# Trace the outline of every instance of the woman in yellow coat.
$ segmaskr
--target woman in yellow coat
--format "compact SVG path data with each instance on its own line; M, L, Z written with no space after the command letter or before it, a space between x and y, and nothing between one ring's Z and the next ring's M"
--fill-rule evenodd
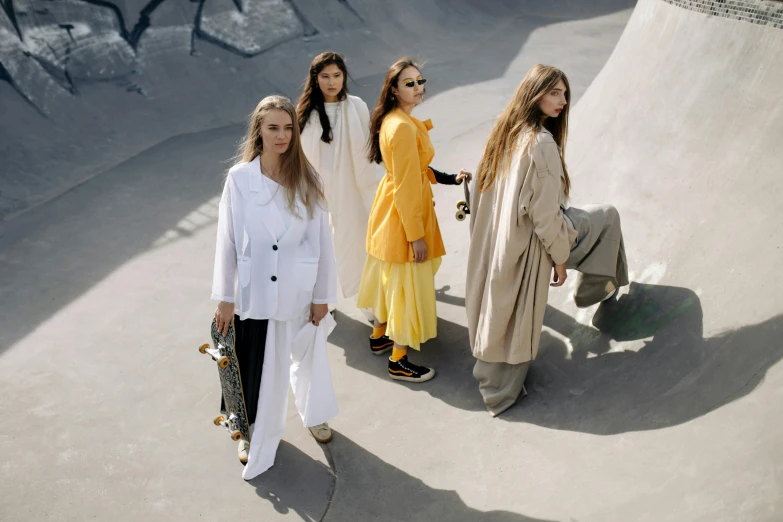
M429 120L423 122L411 116L412 109L423 101L425 80L421 75L419 66L410 58L402 58L390 67L378 100L370 119L369 159L386 166L386 173L377 190L370 216L367 235L367 260L363 271L357 303L361 308L372 308L375 316L374 330L370 340L371 351L378 356L392 350L387 371L392 379L413 382L429 381L435 374L434 370L411 363L406 356L408 347L419 350L422 343L436 336L437 330L434 279L445 251L435 212L431 184L437 183L458 185L464 180L470 181L471 174L463 170L457 175L445 174L428 167L435 153L427 131L433 127Z

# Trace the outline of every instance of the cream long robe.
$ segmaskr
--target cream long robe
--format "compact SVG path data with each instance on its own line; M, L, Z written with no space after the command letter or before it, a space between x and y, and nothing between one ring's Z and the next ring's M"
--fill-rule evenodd
M542 128L528 153L515 152L508 172L500 173L494 184L484 192L474 191L471 209L471 242L468 262L466 310L473 356L482 361L521 364L535 359L542 329L553 263L565 263L577 232L566 224L559 203L563 189L563 171L558 148L551 134Z
M350 95L340 103L333 131L333 141L329 144L321 142L322 129L317 111L312 110L309 121L301 135L303 149L308 159L322 177L331 220L339 279L343 295L348 298L357 294L366 258L366 235L370 212L382 171L366 158L366 147L369 134L369 111L366 104L360 98ZM322 147L333 147L333 165L322 165Z

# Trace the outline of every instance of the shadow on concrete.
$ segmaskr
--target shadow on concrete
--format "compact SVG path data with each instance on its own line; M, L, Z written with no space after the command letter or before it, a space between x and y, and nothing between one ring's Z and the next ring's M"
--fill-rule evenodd
M783 357L783 345L779 341L783 320L781 316L704 339L701 303L697 295L687 288L633 283L628 294L621 297L617 303L600 307L593 319L594 329L580 325L564 314L550 308L545 319L548 326L569 340L572 346L570 358L568 343L549 334L543 342L539 358L528 378L529 399L507 413L506 420L529 422L557 429L602 434L658 429L680 424L702 416L751 393L762 381L767 370ZM641 345L637 351L610 352L609 339L624 341L638 340Z
M448 292L451 288L450 285L445 285L439 289L436 289L436 301L452 305L461 307L465 308L465 297L461 297L448 294Z
M282 441L275 466L266 473L251 481L259 497L269 501L280 514L287 514L293 511L305 521L356 521L395 522L402 520L429 522L434 521L473 522L478 520L492 522L548 522L507 511L484 512L467 506L455 491L432 488L419 479L391 465L336 431L333 440L325 451L330 452L335 465L336 481L333 502L328 506L331 490L324 490L322 478L333 473L322 463L311 458L292 445Z
M556 333L544 331L537 360L532 366L526 382L529 395L498 418L510 422L526 422L556 429L606 435L631 431L661 429L695 419L750 393L761 383L767 370L783 357L783 345L779 341L783 328L783 316L704 339L701 303L697 295L687 288L632 283L628 293L614 303L601 305L593 318L593 326L586 326L551 306L547 308L544 324ZM474 411L483 410L483 405L472 375L473 358L470 354L467 327L439 319L439 337L428 342L415 357L418 363L435 367L439 373L435 380L423 385L405 385L459 408ZM386 379L385 368L365 348L367 328L344 324L349 318L345 317L330 338L331 342L344 348L348 365ZM612 351L612 341L637 341L630 351Z
M229 165L225 160L232 156L243 132L241 127L235 126L197 134L178 136L152 148L42 207L16 218L3 239L16 243L5 251L0 243L0 288L5 299L16 302L0 316L0 329L5 333L0 340L0 355L63 308L82 297L114 271L136 257L183 240L191 240L197 231L215 225L217 204L209 198L219 198L223 177ZM189 284L180 278L184 274L163 274L153 269L139 274L139 284L151 279L161 280L160 304L178 293L178 285ZM211 266L214 255L214 240L207 245L191 246L188 255L197 256ZM136 308L140 303L132 297L136 289L128 287L126 295L117 295L113 307ZM204 281L204 295L207 300L211 283L208 277Z
M279 514L288 514L292 511L305 521L322 520L331 497L335 482L333 471L319 461L312 458L287 441L281 441L276 457L274 466L266 472L247 482L256 488L257 495L271 504Z

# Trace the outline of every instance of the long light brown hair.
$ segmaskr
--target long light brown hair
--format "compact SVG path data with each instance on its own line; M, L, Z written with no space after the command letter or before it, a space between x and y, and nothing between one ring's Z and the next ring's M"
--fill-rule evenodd
M324 107L325 100L318 83L318 76L324 68L330 65L336 65L343 74L343 86L337 97L339 101L346 100L348 93L348 81L349 77L345 61L340 54L333 52L325 52L316 56L311 63L302 93L298 101L296 110L300 131L303 131L308 122L312 111L317 111L322 129L321 141L329 144L333 138L331 126Z
M384 117L398 105L396 98L392 91L392 87L398 87L398 83L399 77L403 70L409 67L414 67L420 71L421 69L420 65L411 57L403 57L396 61L389 69L387 73L377 102L370 117L370 133L367 146L367 156L370 162L382 163L382 158L380 144L380 131Z
M261 100L249 118L247 132L243 141L240 146L237 158L238 162L250 162L263 153L263 143L260 131L265 117L272 111L284 111L290 115L292 123L292 136L288 148L281 156L279 162L279 184L284 188L288 210L297 217L301 218L297 211L296 204L297 194L307 209L308 217L312 218L314 205L325 207L325 198L320 177L307 159L301 146L300 133L296 118L295 108L288 98L276 95L272 95Z
M507 172L516 147L521 146L524 154L534 144L542 127L548 130L553 136L559 148L563 170L564 192L569 195L571 184L564 160L568 129L568 117L571 98L570 87L567 77L563 72L555 67L537 64L527 74L519 86L513 98L497 121L489 137L481 160L477 170L477 183L480 191L484 191L494 183L499 173ZM539 107L539 101L562 80L566 87L565 95L567 103L558 117L554 118L545 116ZM530 131L523 144L519 144L519 139L526 131Z

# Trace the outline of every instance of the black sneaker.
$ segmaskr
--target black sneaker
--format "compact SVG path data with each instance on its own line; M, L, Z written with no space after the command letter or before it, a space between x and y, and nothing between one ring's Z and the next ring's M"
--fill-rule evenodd
M389 359L388 372L391 379L410 382L425 382L431 379L435 376L435 370L428 368L416 365L408 361L407 355L395 362Z
M370 343L371 352L376 355L381 355L393 349L394 342L385 335L377 338L369 337Z

